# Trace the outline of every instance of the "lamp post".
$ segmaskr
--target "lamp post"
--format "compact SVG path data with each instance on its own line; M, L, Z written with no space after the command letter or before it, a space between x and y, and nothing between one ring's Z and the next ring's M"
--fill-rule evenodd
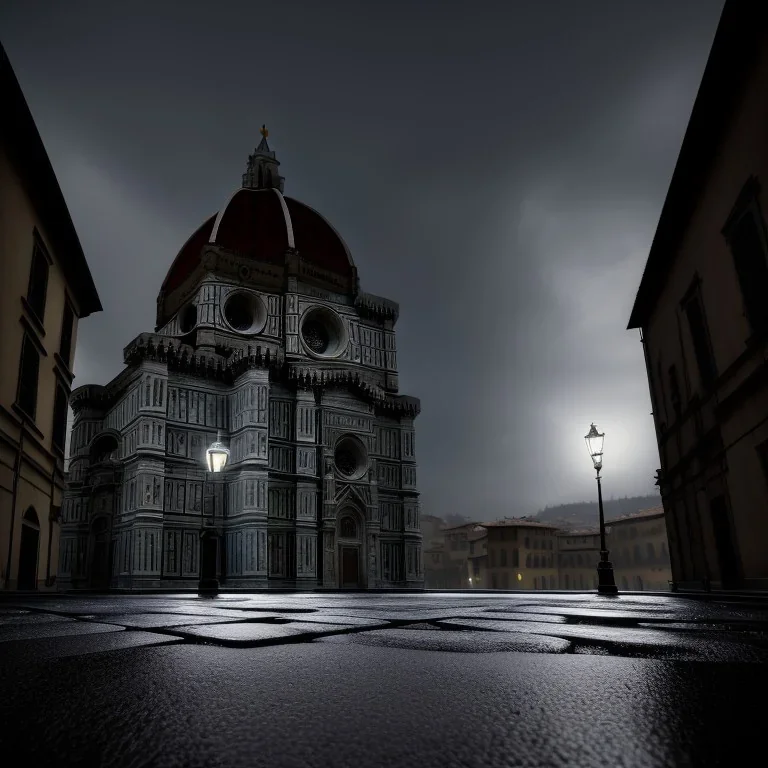
M598 594L615 595L619 592L615 582L613 566L608 558L609 554L606 544L605 529L600 472L602 468L603 446L605 434L598 432L596 425L592 423L589 431L585 438L586 443L596 471L598 494L600 537L601 548L600 553L600 560L597 565L598 581Z
M199 594L214 595L218 593L219 584L216 576L217 538L215 534L215 493L211 506L211 519L209 529L205 529L205 494L203 494L203 505L201 525L200 576L198 587ZM219 437L206 451L207 474L215 474L221 472L226 465L230 454L229 449L224 446Z

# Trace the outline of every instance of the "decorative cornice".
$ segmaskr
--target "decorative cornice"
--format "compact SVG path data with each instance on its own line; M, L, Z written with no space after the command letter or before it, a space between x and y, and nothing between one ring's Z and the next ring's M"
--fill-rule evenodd
M119 397L129 379L143 361L150 360L167 365L168 370L231 384L244 372L251 369L269 369L272 378L286 380L306 389L331 386L347 386L356 388L379 409L397 412L414 417L420 412L420 402L417 398L393 394L384 390L378 378L363 371L341 366L325 367L308 363L286 363L284 351L276 346L249 346L247 350L239 350L225 357L215 353L200 354L192 347L161 335L148 333L140 335L124 348L124 361L130 368L119 375L107 386L95 385L80 386L71 393L70 404L76 413L89 406L106 411Z
M377 405L383 409L396 411L412 417L418 416L421 410L419 398L403 395L394 395L389 393L385 393L385 398Z
M355 298L355 305L362 313L385 319L390 319L395 323L399 315L399 304L388 299L364 292L358 292Z
M70 406L76 415L81 410L89 406L100 408L105 408L109 406L111 398L106 387L99 385L83 385L72 391L69 402Z
M136 366L146 359L166 364L169 370L230 383L246 370L253 368L267 368L280 369L284 363L284 355L280 349L267 346L248 346L248 352L242 350L226 357L215 353L199 353L192 347L158 334L141 334L124 349L124 360L127 365Z
M319 366L292 364L288 368L288 380L297 382L302 387L320 387L338 385L353 385L375 400L384 398L384 391L373 379L358 371L343 367L325 368Z
M373 379L358 371L340 367L332 368L326 368L297 364L293 364L288 366L288 379L296 382L299 386L308 388L332 386L350 386L355 388L372 401L377 408L401 413L414 417L420 413L420 399L403 395L395 395L387 392Z

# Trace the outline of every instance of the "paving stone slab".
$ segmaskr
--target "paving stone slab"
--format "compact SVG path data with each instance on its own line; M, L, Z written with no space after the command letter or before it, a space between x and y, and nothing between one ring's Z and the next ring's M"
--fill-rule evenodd
M563 653L570 649L571 644L568 640L531 634L517 633L506 635L502 633L463 631L446 631L432 628L419 630L404 628L368 631L320 639L315 642L345 643L420 651L438 651L462 653L524 652L531 653Z
M300 621L307 624L324 624L337 625L360 626L380 626L388 624L388 620L374 618L344 615L332 615L320 614L322 615L301 616ZM281 618L294 620L297 614L283 614Z
M139 631L126 631L121 628L111 627L114 631L64 636L17 640L3 643L0 658L0 666L4 663L15 665L35 663L48 659L57 659L109 652L139 647L182 643L184 639L156 633Z
M539 613L541 614L520 612L510 613L499 611L493 611L491 614L491 609L485 609L485 612L475 612L466 616L469 618L475 618L481 620L491 618L500 621L534 621L544 623L566 623L567 619L563 615Z
M81 635L94 634L102 632L113 632L117 629L115 625L73 621L63 621L38 624L0 626L0 643L11 641L50 637L62 637L70 635ZM125 631L121 629L117 631Z
M283 624L238 623L207 625L191 625L175 627L171 630L186 637L207 640L217 643L236 646L241 645L245 646L288 638L316 635L355 629L355 625L345 624L330 624L295 622Z
M233 623L233 617L227 616L223 617L215 614L207 615L196 615L169 613L165 614L157 613L148 614L129 614L117 615L101 614L97 616L100 622L136 628L156 628L193 625ZM254 616L248 614L236 617L248 622L252 622L256 620ZM275 614L265 614L260 619L264 621L274 618L282 618Z
M760 646L748 644L746 635L743 643L733 642L731 636L721 641L712 638L710 634L705 635L645 628L628 628L592 625L557 625L534 622L507 622L490 620L455 619L438 622L442 626L451 627L458 626L488 630L493 632L542 634L584 643L607 644L615 649L616 653L641 651L651 655L655 650L664 651L666 657L675 656L670 651L677 652L678 657L692 660L745 662L762 663L768 660L768 651Z
M74 621L74 619L53 614L22 612L14 614L8 614L0 615L0 627L37 625L58 622L65 622Z

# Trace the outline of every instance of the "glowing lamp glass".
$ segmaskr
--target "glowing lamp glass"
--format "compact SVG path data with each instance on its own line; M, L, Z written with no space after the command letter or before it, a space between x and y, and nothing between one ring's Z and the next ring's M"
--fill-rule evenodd
M596 469L600 469L602 465L603 448L605 433L599 433L595 424L593 422L588 433L585 437L588 450Z
M229 458L230 451L220 442L215 442L207 449L206 454L207 465L210 472L215 473L221 472L224 468Z

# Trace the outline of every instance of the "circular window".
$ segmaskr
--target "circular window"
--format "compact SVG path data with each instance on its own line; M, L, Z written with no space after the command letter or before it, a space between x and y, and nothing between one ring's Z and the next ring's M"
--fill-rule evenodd
M193 304L189 304L184 307L179 316L179 329L182 334L189 333L197 324L197 307Z
M300 335L305 349L310 356L323 358L338 357L346 350L348 337L343 321L337 313L325 307L315 307L307 311L302 318L300 329Z
M321 323L314 320L310 320L304 324L302 331L305 344L314 352L318 354L324 354L328 348L329 344L329 336L326 329Z
M266 310L261 299L254 294L240 291L236 291L229 295L224 304L223 311L224 319L231 329L239 333L247 334L258 333L263 327L266 321Z
M358 479L364 475L368 467L368 460L365 448L360 440L351 436L340 438L336 446L334 454L334 462L338 473L343 477L352 480Z

